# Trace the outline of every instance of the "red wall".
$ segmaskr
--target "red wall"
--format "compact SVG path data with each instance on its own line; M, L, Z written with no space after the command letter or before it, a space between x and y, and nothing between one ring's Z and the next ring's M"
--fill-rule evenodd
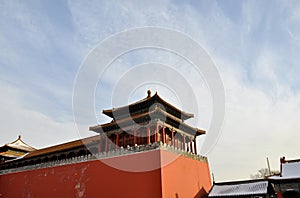
M147 152L131 155L111 158L104 161L105 163L98 160L67 165L8 174L0 175L0 197L102 197L106 198L115 197L143 197L147 198L172 197L195 197L204 184L204 188L207 192L210 187L210 178L207 164L181 156L165 167L145 172L130 172L113 168L105 164L106 162L117 166L121 164L124 169L130 169L141 168L135 170L139 171L149 169L155 167L171 156L175 155L165 151L155 151Z
M162 168L161 174L162 178L162 191L163 197L170 198L168 197L183 198L196 198L205 197L210 189L212 185L211 181L209 168L208 163L199 161L189 158L182 156L178 157L174 154L166 151L162 151L161 158L162 158L162 162L167 161L171 158L174 158L175 160Z

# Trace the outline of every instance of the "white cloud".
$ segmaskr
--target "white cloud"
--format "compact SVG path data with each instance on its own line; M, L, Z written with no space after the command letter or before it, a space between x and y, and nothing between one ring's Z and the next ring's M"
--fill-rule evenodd
M22 98L19 89L10 84L0 81L0 89L1 95L0 99L1 107L0 115L1 123L0 127L1 135L1 144L5 144L14 141L21 133L23 140L32 146L38 148L40 148L52 145L69 141L73 139L79 139L80 137L75 126L73 122L59 122L55 121L51 118L45 114L25 108L23 104ZM85 133L81 133L81 135L92 135L88 131L88 126L79 126L81 130L85 129Z
M284 21L286 29L293 40L294 42L298 43L299 46L300 44L300 29L298 24L300 23L300 5L299 1L293 1L293 3L289 5L285 5L285 9L289 11L285 13L286 17L285 16Z
M299 158L297 151L299 150L299 145L297 141L300 137L299 131L300 131L299 121L300 103L300 94L296 94L290 91L289 87L279 86L284 90L285 96L281 95L280 98L275 98L261 87L253 86L245 83L240 73L236 71L222 72L226 93L226 117L221 137L218 143L214 149L209 155L210 162L217 180L246 179L260 168L266 167L266 157L269 157L273 169L279 169L279 158L284 155L290 158ZM270 74L262 72L258 74L267 78ZM267 60L271 60L266 58L266 64L270 64Z
M223 79L227 98L226 105L226 118L221 138L209 157L212 168L218 180L245 178L258 169L265 165L265 156L270 158L272 167L278 169L279 157L285 155L289 158L299 158L297 151L299 147L297 143L299 130L298 121L300 109L298 72L299 54L298 6L272 4L272 9L265 10L267 3L243 2L240 20L232 21L236 10L229 10L225 13L219 2L211 2L190 4L184 3L173 4L166 0L155 3L114 1L110 2L88 1L90 2L69 1L66 11L70 12L69 24L71 28L67 30L52 21L67 20L60 18L54 19L44 13L42 7L11 2L0 3L1 17L0 45L5 47L0 49L1 67L0 82L1 100L1 140L3 144L14 140L20 132L26 141L33 146L40 147L67 141L79 137L73 124L70 120L70 111L60 112L62 122L56 120L53 112L71 104L71 84L79 63L88 51L96 44L114 33L135 27L150 26L159 26L176 29L189 35L203 46L215 61ZM140 55L138 63L153 61L170 65L182 73L194 87L195 92L200 104L198 127L206 129L210 124L211 102L203 81L183 62L166 53L148 52L146 58L144 53L132 55ZM125 57L114 65L106 77L107 83L113 83L133 64L132 59ZM51 104L61 103L55 108L40 108L44 98L54 97ZM100 95L105 98L96 98L105 108L109 108L105 93L111 91L106 88ZM172 101L173 94L160 93ZM87 135L88 126L82 125L81 130ZM41 99L32 102L32 95ZM145 93L141 91L134 98ZM32 84L39 88L31 89ZM126 68L119 69L126 63ZM42 96L46 89L48 94ZM57 79L57 73L62 77ZM61 61L68 57L68 61Z

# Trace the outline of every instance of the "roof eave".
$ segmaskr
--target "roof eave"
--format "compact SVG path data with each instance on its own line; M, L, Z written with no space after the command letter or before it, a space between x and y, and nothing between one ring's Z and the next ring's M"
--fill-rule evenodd
M157 114L158 117L157 117L159 120L159 116L162 115L168 117L168 119L171 119L176 122L180 122L179 125L181 125L190 131L190 134L194 134L195 137L201 135L205 134L207 133L203 130L196 128L194 128L188 125L183 122L181 122L178 118L171 115L160 108L158 108L154 110L135 117L127 118L121 120L103 124L90 127L89 128L90 131L93 131L99 133L104 132L108 132L110 131L108 128L112 127L110 128L117 127L119 123L120 124L126 123L132 121L132 120L137 121L137 120L145 118L154 114Z
M153 96L142 99L134 103L120 107L116 108L103 110L102 113L112 118L114 118L114 112L121 111L126 108L128 108L132 107L136 105L140 105L150 101L153 100L158 100L159 102L160 103L169 107L181 115L181 119L186 120L194 117L194 114L188 113L181 110L177 108L171 104L164 100L159 96L157 92L153 95Z

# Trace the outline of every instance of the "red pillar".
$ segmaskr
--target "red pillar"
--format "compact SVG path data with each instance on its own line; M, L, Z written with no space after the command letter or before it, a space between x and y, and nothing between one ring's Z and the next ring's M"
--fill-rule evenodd
M193 152L193 146L192 141L193 141L191 137L190 138L189 146L189 150L192 154Z
M172 130L171 133L171 138L172 146L176 145L175 144L174 135L174 130Z
M138 144L137 143L137 130L138 129L134 128L134 135L133 133L134 137L134 145Z
M185 138L186 138L184 134L183 136L183 150L186 151Z
M116 133L116 148L120 147L119 146L119 133Z
M100 139L99 140L98 153L100 153L102 148L102 134L99 135Z
M105 146L105 152L109 151L108 150L108 136L106 134L105 143L106 141Z
M162 136L163 142L164 144L166 142L165 133L165 127L163 126L162 130L162 134L163 138Z
M197 151L196 140L196 136L194 139L194 152L197 156Z
M159 142L160 141L159 138L159 127L157 122L156 123L155 137L155 142Z
M181 136L182 137L180 143L180 149L183 150L183 137Z
M150 135L150 125L148 125L147 130L147 143L150 144L151 144L150 137L151 133Z
M123 133L122 140L123 147L125 147L125 135Z

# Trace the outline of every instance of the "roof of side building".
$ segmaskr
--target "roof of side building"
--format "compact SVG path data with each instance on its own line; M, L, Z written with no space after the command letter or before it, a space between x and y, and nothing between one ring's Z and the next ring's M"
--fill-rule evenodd
M236 196L249 196L260 195L264 195L268 193L268 187L269 185L267 180L249 180L245 181L229 182L219 183L215 183L212 188L208 196L209 197L217 197Z
M19 135L18 139L10 143L4 145L3 147L9 147L11 148L20 150L30 152L35 151L36 149L27 144L21 139L21 135Z

